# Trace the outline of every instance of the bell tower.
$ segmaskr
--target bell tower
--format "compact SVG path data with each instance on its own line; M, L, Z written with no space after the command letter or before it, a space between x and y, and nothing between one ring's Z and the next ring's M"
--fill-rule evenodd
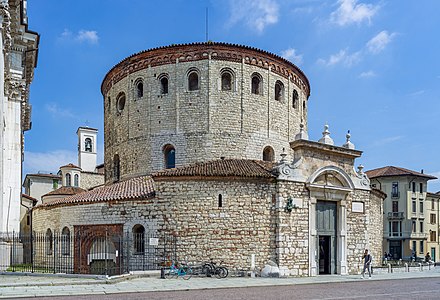
M83 171L90 172L95 172L96 165L97 161L97 129L86 127L79 127L77 131L78 139L78 162L79 166Z

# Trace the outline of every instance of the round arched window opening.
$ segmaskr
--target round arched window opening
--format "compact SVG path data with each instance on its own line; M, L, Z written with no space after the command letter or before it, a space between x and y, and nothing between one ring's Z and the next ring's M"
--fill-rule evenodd
M168 78L165 76L164 76L160 78L160 93L163 94L168 94Z
M195 71L191 71L188 76L188 90L191 91L199 90L199 76L197 72Z
M224 91L231 91L232 89L232 76L230 72L223 72L221 76L221 89Z
M166 145L163 150L164 154L165 167L166 169L175 168L175 148L171 145Z
M117 110L120 114L122 112L125 107L126 98L124 93L122 93L118 96L117 101Z
M275 100L280 101L284 100L283 99L284 91L284 86L282 82L280 81L276 81L275 86Z
M297 91L298 90L294 89L293 94L293 100L292 105L294 109L297 109L298 107L299 96Z
M257 95L262 94L261 88L261 84L262 80L260 75L258 73L254 73L251 78L251 90L252 94L256 94Z
M118 154L115 154L113 160L113 179L115 182L120 180L120 159Z
M145 251L145 230L144 226L138 224L134 226L132 230L133 238L133 242L134 250L135 254L143 254Z
M136 94L137 98L141 98L143 97L144 87L143 89L143 84L142 80L138 80L136 84Z
M264 148L263 153L263 161L267 161L271 162L274 161L274 151L272 147L268 146Z

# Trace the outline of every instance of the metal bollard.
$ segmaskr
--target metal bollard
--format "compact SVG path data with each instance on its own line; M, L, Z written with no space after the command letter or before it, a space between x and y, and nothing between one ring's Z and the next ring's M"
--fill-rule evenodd
M163 267L161 269L160 275L160 279L165 279L165 271Z
M409 272L409 270L408 263L406 263L404 264L405 268L405 271L408 272Z
M387 264L388 268L388 273L392 273L391 263L390 265L389 263Z
M420 271L423 271L423 266L420 262L419 265Z

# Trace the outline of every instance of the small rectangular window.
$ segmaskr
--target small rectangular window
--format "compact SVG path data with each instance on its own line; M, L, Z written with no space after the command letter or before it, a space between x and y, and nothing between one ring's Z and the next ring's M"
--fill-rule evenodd
M424 252L424 242L422 241L420 241L420 253L423 254Z
M394 198L398 198L399 196L399 191L398 182L393 182L392 185L391 197Z
M412 223L412 232L415 233L416 231L416 221L413 220Z
M414 253L415 254L417 250L416 243L416 241L412 241L412 250Z
M415 193L416 191L416 186L415 182L412 182L412 192Z
M412 212L415 213L416 213L417 209L416 211L416 201L414 200L412 200Z
M223 199L222 194L219 194L218 197L218 207L221 208L223 207Z
M420 183L419 186L419 192L422 193L423 193L423 183Z
M419 204L420 210L420 214L423 214L424 212L424 205L423 201L420 201L420 206Z
M424 232L423 228L424 230L423 226L424 228L423 224L424 226L423 222L420 222L420 233L423 233Z
M436 214L430 214L430 223L432 224L436 224Z

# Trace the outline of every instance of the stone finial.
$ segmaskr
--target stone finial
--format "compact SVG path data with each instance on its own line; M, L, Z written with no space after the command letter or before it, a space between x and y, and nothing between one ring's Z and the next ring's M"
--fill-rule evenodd
M295 136L295 140L308 140L308 135L306 131L304 129L304 125L302 122L300 125L300 132Z
M330 133L328 129L330 127L326 124L324 127L324 131L321 133L323 134L322 138L317 142L330 145L334 145L334 141L333 140L330 136Z
M363 171L364 167L361 163L358 167L358 172L359 174L363 174L364 172Z
M286 158L287 154L285 152L285 148L283 148L283 152L280 154L281 158L280 162L282 163L286 163L287 162Z
M349 149L355 149L355 145L350 141L351 133L350 135L350 131L349 129L346 135L346 142L342 147Z

